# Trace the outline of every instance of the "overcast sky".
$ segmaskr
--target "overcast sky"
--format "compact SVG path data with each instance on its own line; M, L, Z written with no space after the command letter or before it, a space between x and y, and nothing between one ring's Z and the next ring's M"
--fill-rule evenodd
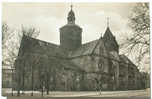
M21 24L25 25L26 26L34 26L40 29L40 34L38 38L39 39L54 43L59 44L59 28L64 25L67 24L67 15L70 9L70 3L3 3L3 9L2 20L8 23L11 27L16 28L21 28ZM76 24L83 28L82 39L83 43L91 41L97 39L102 35L103 35L106 29L107 25L107 17L111 18L110 19L109 21L111 30L116 37L118 41L119 44L124 36L125 32L128 36L131 30L128 26L128 17L132 7L136 4L134 3L73 3L73 9L75 13L76 19Z

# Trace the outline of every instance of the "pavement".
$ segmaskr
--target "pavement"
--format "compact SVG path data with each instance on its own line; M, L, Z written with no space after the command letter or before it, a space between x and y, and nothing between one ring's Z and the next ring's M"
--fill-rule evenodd
M74 98L79 97L79 99L81 98L86 99L90 99L94 97L94 98L107 99L150 99L150 89L147 89L143 90L137 90L121 91L104 91L100 92L94 91L85 91L73 92L53 91L49 92L49 96L48 94L47 96L45 91L43 98L41 95L41 92L37 91L34 91L34 97L30 96L31 92L32 91L25 91L23 95L22 93L20 97L18 97L16 96L16 92L14 92L14 96L11 96L11 90L9 90L5 91L5 95L4 93L4 89L3 91L3 95L9 96L8 97L8 99L54 99L60 97L67 97L64 99L69 98Z

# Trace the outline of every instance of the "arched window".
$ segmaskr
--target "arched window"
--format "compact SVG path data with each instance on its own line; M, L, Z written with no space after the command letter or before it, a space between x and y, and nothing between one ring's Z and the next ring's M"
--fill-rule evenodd
M98 67L101 71L103 69L103 65L104 64L100 63L99 62Z

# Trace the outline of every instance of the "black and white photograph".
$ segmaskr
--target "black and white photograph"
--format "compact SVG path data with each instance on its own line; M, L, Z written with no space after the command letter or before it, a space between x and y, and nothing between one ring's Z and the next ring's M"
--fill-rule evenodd
M150 99L150 44L150 2L76 2L72 2L2 2L2 19L1 23L2 37L2 90L1 88L2 95L8 99L46 99L60 97L60 98L65 97L69 98L76 97L82 98L91 97L91 99L97 97L101 99Z

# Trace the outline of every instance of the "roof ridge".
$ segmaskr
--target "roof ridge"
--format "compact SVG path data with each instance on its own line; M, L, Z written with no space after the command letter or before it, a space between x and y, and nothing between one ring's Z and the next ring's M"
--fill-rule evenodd
M28 38L39 42L51 44L56 46L60 46L57 44L53 43L42 40L35 38L29 36L23 35L23 38Z
M104 34L103 38L104 38L108 35L106 34L110 35L109 34L113 37L115 37L111 31L109 27L108 26Z
M99 42L101 38L99 38L98 41L92 51L91 53L92 55L94 51L99 43Z

